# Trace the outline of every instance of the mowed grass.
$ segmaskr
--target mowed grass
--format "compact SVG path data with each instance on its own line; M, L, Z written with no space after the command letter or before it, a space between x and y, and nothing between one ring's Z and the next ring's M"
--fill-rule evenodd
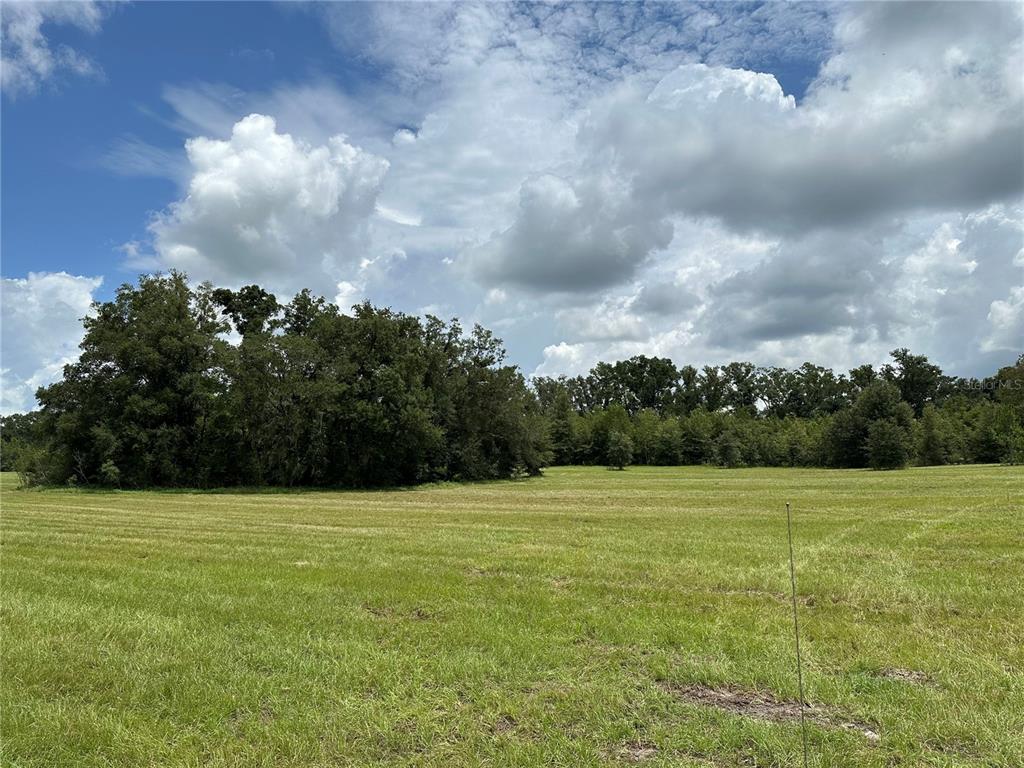
M784 502L793 502L806 687L815 709L837 724L809 723L810 763L817 766L1024 766L1024 470L989 466L915 469L899 472L686 468L555 468L535 480L377 492L211 493L20 491L14 476L4 476L2 503L2 763L11 766L600 766L640 762L646 766L798 766L802 760L799 723L775 722L696 703L680 693L692 684L796 698ZM842 721L867 725L879 738L839 726Z

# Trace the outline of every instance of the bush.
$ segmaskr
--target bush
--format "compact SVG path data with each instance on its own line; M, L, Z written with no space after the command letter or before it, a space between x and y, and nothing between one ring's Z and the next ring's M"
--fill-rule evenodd
M103 483L107 485L120 485L121 475L120 471L116 465L112 460L108 459L101 464L100 473L100 478Z
M744 462L741 449L741 443L737 434L731 430L726 430L721 433L715 442L715 453L717 465L731 468L743 466Z
M607 460L610 468L622 470L633 461L633 444L629 436L617 431L613 431L609 433L608 439Z
M871 422L869 427L867 444L869 463L874 470L903 468L908 462L910 455L910 437L908 431L893 419L882 419Z
M944 424L936 408L931 404L926 404L920 424L919 462L924 465L940 465L948 463L949 457L949 442Z

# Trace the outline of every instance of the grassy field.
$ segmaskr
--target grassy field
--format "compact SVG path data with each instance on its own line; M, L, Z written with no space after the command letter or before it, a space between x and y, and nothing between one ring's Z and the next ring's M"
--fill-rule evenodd
M558 468L535 480L380 492L208 493L19 491L14 476L2 477L2 757L5 766L591 766L641 763L645 766L798 766L801 759L783 502L793 502L812 764L818 766L1024 766L1024 470L1005 467L959 467L880 473L860 471Z

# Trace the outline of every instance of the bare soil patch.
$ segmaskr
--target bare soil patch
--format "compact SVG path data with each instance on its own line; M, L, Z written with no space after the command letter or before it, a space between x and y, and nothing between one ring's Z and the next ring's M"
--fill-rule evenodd
M887 679L916 684L921 685L928 685L934 683L933 677L922 671L903 668L886 668L877 672L876 676Z
M492 732L496 734L506 734L515 730L517 723L515 719L508 715L503 715L495 721L492 727Z
M423 621L437 618L438 614L420 607L415 607L409 611L405 611L389 606L379 606L367 604L363 604L362 608L371 614L379 618L394 620L400 620Z
M796 701L781 700L766 692L748 690L735 687L714 688L699 684L677 685L666 683L659 683L661 688L675 697L688 703L717 709L739 715L776 722L789 722L800 721L801 705ZM803 710L807 720L821 726L838 728L858 732L871 742L877 742L880 737L874 727L866 723L841 717L836 713L809 703Z
M634 763L638 763L654 757L658 751L657 747L652 743L641 740L629 741L621 747L619 751L619 757L627 762Z

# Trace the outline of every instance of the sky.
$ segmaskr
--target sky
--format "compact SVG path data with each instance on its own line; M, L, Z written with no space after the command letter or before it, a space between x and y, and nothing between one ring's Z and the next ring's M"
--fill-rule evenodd
M77 353L83 315L139 274L172 269L231 288L256 282L285 300L305 286L347 309L363 299L403 311L481 323L505 340L510 359L527 375L581 374L595 364L647 353L698 366L745 359L760 365L797 366L807 360L843 371L907 346L957 375L987 375L1024 352L1024 5L1017 3L770 3L632 4L3 2L0 110L0 255L2 323L0 411L32 409L35 389L54 380Z

